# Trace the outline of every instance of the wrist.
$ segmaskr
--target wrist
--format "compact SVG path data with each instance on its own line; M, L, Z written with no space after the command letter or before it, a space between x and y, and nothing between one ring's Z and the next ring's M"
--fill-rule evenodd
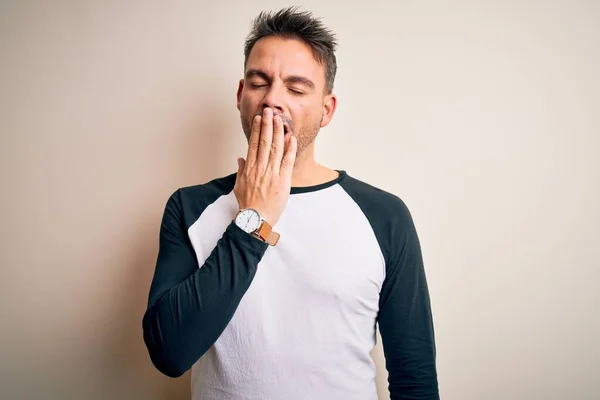
M279 234L273 231L270 223L266 221L256 209L250 208L241 208L236 215L234 219L235 224L247 233L273 246L279 241Z

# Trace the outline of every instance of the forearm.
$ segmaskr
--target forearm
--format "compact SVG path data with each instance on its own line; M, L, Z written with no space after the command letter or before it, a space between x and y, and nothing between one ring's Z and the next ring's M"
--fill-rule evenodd
M207 260L201 268L196 268L187 279L161 293L157 293L151 299L143 320L144 339L153 363L160 371L169 376L174 377L182 375L212 346L230 321L240 301L254 278L258 264L268 246L234 226L230 225Z
M406 320L404 328L388 327L389 320L380 327L382 332L386 357L386 364L389 374L389 388L391 400L439 400L439 393L436 368L436 353L433 329L433 324L427 321L430 317L429 310L421 309L415 321ZM406 327L413 324L410 328Z
M436 364L436 350L433 320L429 292L419 241L412 224L405 223L405 235L397 240L399 252L392 266L388 271L382 292L382 300L379 317L379 323L389 375L389 387L392 400L439 400L439 395Z

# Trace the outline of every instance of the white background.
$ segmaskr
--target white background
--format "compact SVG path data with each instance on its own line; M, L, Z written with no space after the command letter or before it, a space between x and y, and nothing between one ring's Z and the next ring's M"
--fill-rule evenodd
M303 3L336 32L340 41L336 87L340 105L331 125L322 131L316 148L319 161L401 196L412 211L422 244L435 319L440 389L444 400L600 399L597 377L600 364L599 282L600 252L600 2L594 1L310 1ZM141 323L155 260L160 219L167 197L179 186L196 184L233 172L246 147L234 102L238 80L243 74L243 43L253 17L261 10L277 10L289 3L254 1L155 1L1 1L0 6L0 152L1 216L0 389L2 399L188 399L189 375L173 381L153 369L142 341ZM376 349L381 399L388 398L381 349Z

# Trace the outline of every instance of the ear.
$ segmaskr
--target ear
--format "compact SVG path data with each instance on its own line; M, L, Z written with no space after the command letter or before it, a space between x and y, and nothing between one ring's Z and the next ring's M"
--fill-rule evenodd
M244 86L244 79L240 79L237 92L237 109L240 110L240 106L242 93Z
M324 127L328 125L333 117L334 114L337 107L337 99L336 95L332 93L326 96L325 95L323 106L323 116L320 127Z

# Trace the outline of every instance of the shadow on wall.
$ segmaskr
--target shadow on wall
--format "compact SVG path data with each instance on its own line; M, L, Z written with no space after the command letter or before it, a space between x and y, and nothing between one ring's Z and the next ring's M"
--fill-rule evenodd
M162 185L164 190L156 190L146 195L153 196L154 201L142 203L144 207L139 210L139 214L132 216L137 222L125 267L128 272L124 275L127 279L119 282L121 298L118 308L113 315L113 329L109 336L110 340L106 345L106 368L110 373L102 387L113 385L122 389L119 393L103 393L102 398L121 399L143 398L148 399L190 399L190 370L182 377L174 379L161 374L152 364L143 341L141 322L147 305L148 295L154 271L158 249L159 230L164 208L169 195L182 186L200 184L216 177L219 172L219 163L235 166L235 159L228 150L227 142L234 136L217 134L226 130L223 120L215 117L223 115L222 108L217 110L213 107L200 107L204 112L193 115L186 127L179 132L164 132L178 142L178 146L171 147L175 153L168 158L177 162L171 166L171 176L167 176L168 183ZM123 390L132 390L125 394Z

